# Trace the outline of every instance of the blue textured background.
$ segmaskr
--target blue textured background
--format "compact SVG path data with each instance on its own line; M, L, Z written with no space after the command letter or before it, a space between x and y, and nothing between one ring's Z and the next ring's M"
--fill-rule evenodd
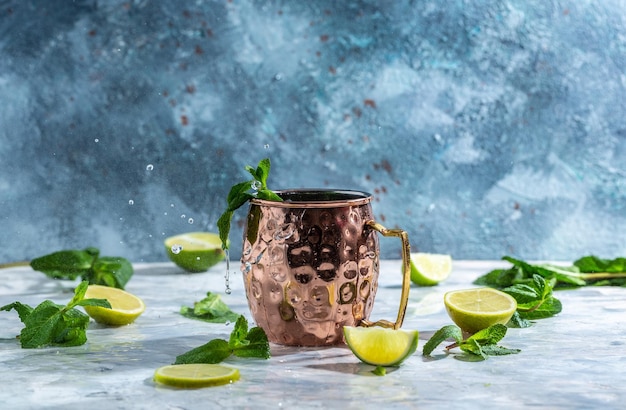
M311 1L132 1L0 0L0 262L27 259L64 248L100 247L105 255L125 256L135 262L167 260L161 243L165 236L192 230L214 230L230 185L246 177L243 167L270 156L274 165L269 185L275 188L312 187L351 188L375 193L374 211L383 224L408 230L414 250L452 254L453 258L498 258L506 253L529 259L572 259L591 252L606 257L626 255L626 6L624 1ZM383 257L399 257L399 243L391 239L382 242ZM237 226L232 235L234 255L241 245L241 229Z

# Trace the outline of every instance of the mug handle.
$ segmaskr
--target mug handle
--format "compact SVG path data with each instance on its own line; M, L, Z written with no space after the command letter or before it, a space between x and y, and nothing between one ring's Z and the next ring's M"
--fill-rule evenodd
M402 244L402 266L403 278L401 296L397 319L395 323L387 320L380 320L373 322L366 320L361 320L360 325L365 327L378 326L389 328L398 329L402 326L407 306L410 287L410 247L408 235L404 230L398 229L388 229L373 220L369 220L364 224L386 237L400 237Z

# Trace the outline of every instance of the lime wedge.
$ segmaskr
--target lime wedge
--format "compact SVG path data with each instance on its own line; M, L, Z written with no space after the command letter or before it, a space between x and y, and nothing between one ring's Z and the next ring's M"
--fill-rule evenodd
M154 377L154 381L158 383L180 388L197 388L215 386L232 383L240 379L240 374L237 369L215 364L182 364L180 365L169 365L158 368L155 372Z
M451 255L426 253L412 253L410 258L411 262L411 281L416 284L422 286L433 286L448 278L452 270L452 260Z
M508 294L492 288L475 288L464 290L458 290L447 292L444 296L444 303L448 313L453 322L459 326L464 332L472 334L498 323L505 324L510 320L517 308L517 303L515 299Z
M207 232L190 232L166 238L164 242L168 256L176 265L189 272L204 272L224 259L225 253L221 247L221 241L218 234Z
M414 330L408 331L399 329L397 330L380 327L360 327L344 326L343 329L346 343L351 350L359 359L365 363L377 366L394 366L399 364L416 351L418 343L418 331Z
M118 326L130 324L140 315L145 311L145 303L138 297L126 291L116 288L98 285L89 285L85 294L85 298L107 299L111 306L111 309L97 306L84 306L85 312L97 322L105 325Z

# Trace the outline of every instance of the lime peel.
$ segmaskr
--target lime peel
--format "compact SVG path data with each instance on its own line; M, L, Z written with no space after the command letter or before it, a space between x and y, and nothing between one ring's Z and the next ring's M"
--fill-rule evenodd
M418 330L412 330L392 329L380 327L362 327L344 326L343 329L346 343L355 356L365 363L376 366L397 366L416 351L418 343Z
M163 366L157 369L154 374L153 380L158 383L179 388L198 388L216 386L232 383L240 379L240 374L238 369L216 364L181 364L179 365L171 365Z

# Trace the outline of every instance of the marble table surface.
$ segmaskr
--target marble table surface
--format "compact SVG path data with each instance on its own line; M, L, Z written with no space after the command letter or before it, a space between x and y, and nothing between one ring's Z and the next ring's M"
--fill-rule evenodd
M450 323L441 298L446 291L471 287L475 277L504 264L498 261L455 261L452 274L446 282L434 287L412 287L404 328L420 330L420 344L417 352L399 367L388 369L387 375L381 377L371 374L373 367L359 362L346 347L306 348L271 345L272 357L268 360L232 358L224 362L241 370L241 380L230 385L192 390L179 390L157 385L151 379L156 368L173 362L176 356L215 338L227 338L233 325L207 323L185 318L178 313L182 305L190 306L209 292L220 292L224 301L234 310L251 320L239 271L231 280L232 294L224 294L224 262L203 274L185 274L171 263L137 264L127 290L143 298L147 306L145 313L133 324L117 328L109 328L90 322L87 344L78 347L21 349L17 337L22 325L15 311L0 312L0 401L6 409L53 408L125 409L276 408L407 408L543 408L558 409L621 408L626 401L626 288L592 287L558 292L557 297L563 302L563 312L556 317L538 321L530 328L509 330L501 345L522 350L520 354L490 358L481 362L467 362L445 354L442 346L428 359L421 355L422 344L439 328ZM17 300L35 306L46 298L64 305L68 301L77 282L51 280L27 266L0 270L0 307ZM399 260L382 261L378 293L372 319L395 318L401 283Z

